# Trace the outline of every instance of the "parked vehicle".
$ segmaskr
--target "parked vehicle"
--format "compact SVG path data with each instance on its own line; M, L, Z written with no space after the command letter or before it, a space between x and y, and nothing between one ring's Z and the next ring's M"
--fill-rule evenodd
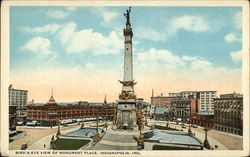
M194 125L191 126L194 128L198 128L198 126Z
M27 148L27 144L22 144L21 146L21 150L26 150Z
M28 123L25 125L30 126L36 126L38 122L34 120L30 122L26 122Z

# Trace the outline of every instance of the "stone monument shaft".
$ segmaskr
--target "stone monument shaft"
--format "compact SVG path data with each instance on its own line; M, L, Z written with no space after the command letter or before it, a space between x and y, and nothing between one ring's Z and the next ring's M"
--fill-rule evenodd
M119 94L117 117L117 121L116 124L117 128L132 129L136 128L136 114L135 110L136 100L136 96L134 92L134 85L136 84L133 79L133 67L132 46L132 40L133 34L130 22L130 13L131 9L129 6L129 8L124 15L126 18L126 25L124 29L123 28L124 40L124 73L123 80L119 82L122 84L122 89L121 94Z
M127 24L126 27L123 31L124 33L125 42L124 40L124 76L123 80L126 81L133 81L133 67L132 50L132 37L133 35L132 28L130 28Z

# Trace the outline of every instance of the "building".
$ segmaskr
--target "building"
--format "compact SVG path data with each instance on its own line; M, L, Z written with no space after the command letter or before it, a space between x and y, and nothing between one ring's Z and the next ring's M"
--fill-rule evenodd
M159 95L161 96L152 97L154 96L151 97L151 101L154 105L156 107L170 107L171 105L171 101L175 101L181 99L178 97L173 97L163 96L163 94Z
M12 106L16 106L16 111L17 121L24 122L27 116L26 111L28 95L28 90L14 89L12 85L12 83L9 87L9 105Z
M214 110L214 98L216 98L216 95L217 91L183 91L179 93L169 93L169 97L173 97L176 96L174 97L189 98L195 98L199 99L199 111L204 112L213 112Z
M32 121L37 121L39 125L47 126L51 126L56 125L58 120L69 119L91 118L95 118L100 117L107 119L113 119L115 110L115 106L113 105L102 103L89 103L85 101L81 101L76 103L58 104L55 100L52 95L49 101L45 104L41 105L29 104L27 107L27 120Z
M199 125L200 126L209 128L213 128L214 126L214 113L210 112L200 112L198 113L194 116L191 118L191 124Z
M10 106L9 107L9 130L11 131L15 131L16 129L17 119L16 114L16 110L17 106L12 105Z
M199 92L200 104L200 109L198 109L202 112L212 112L213 114L214 110L214 99L217 97L216 94L218 92L214 91L201 91Z
M217 98L213 100L215 101L214 112L215 130L217 130L230 133L242 135L243 117L243 96L242 94L238 94L234 92L235 93L229 94L224 94L220 95L220 98Z
M185 122L185 123L189 122L190 118L191 117L195 116L198 111L199 111L198 109L199 103L199 99L193 98L179 98L178 100L172 101L171 102L170 112L171 110L173 113L172 121L178 121Z
M159 106L161 107L156 107L155 110L154 116L155 120L165 120L163 121L171 120L170 117L171 119L168 108L163 106Z

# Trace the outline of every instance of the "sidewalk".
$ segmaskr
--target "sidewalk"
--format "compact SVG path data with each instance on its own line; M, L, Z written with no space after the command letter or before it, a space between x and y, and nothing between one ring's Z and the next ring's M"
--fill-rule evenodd
M210 145L213 149L215 149L215 145L219 146L218 147L217 151L218 150L228 150L227 147L226 147L221 143L215 139L211 137L209 137L209 131L208 134L207 132L208 136L207 138ZM196 137L202 141L203 143L205 139L205 133L203 134L199 132L195 131L193 131L191 132L195 134L195 138ZM184 132L188 132L188 129L184 129Z
M49 135L42 138L35 142L26 149L29 150L49 150L50 148L50 141L53 135L54 135L55 139L56 137L56 135L57 131ZM64 134L68 133L69 132L74 131L78 129L79 129L80 126L75 126L77 127L66 129L68 130L61 130L61 133ZM45 148L44 146L45 144Z
M53 133L41 138L34 142L29 146L28 147L27 149L30 150L49 150L50 148L50 141L53 135L56 139L57 127L56 125L55 127L52 128L54 128L54 132ZM74 131L80 128L81 127L81 123L80 125L70 125L67 127L61 127L61 133L64 134ZM88 127L94 125L96 124L93 122L86 122L84 123L85 127ZM43 128L42 126L41 128ZM45 148L44 146L45 144Z

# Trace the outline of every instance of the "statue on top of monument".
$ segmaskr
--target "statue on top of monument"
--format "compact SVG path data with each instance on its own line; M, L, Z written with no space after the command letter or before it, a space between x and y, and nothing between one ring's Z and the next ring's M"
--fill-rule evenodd
M126 18L127 22L126 20L126 25L131 26L130 21L130 14L131 8L130 6L128 10L126 10L126 13L123 13Z

